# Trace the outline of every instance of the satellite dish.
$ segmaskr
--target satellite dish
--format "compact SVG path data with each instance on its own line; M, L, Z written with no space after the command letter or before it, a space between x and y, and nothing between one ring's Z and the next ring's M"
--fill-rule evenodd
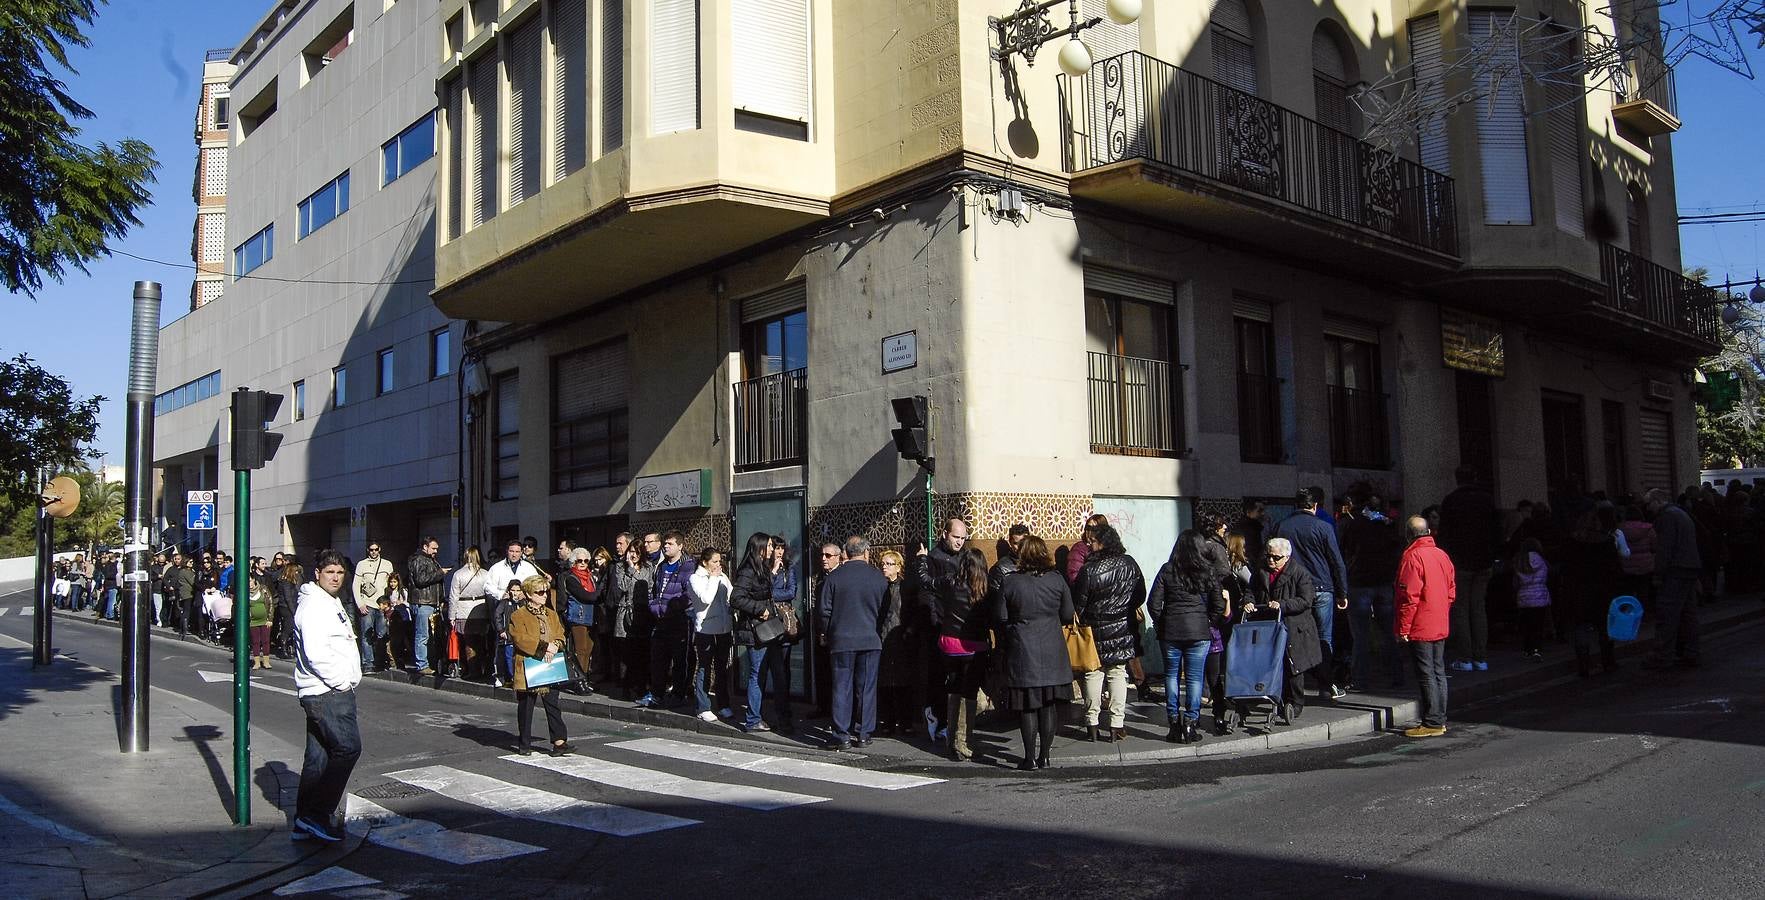
M65 475L53 478L40 496L47 515L56 518L67 518L77 510L81 497L80 484L74 479Z

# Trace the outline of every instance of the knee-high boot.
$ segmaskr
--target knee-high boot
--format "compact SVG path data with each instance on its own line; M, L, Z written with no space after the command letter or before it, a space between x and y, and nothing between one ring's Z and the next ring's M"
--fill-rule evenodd
M975 704L975 700L963 698L960 694L951 694L947 701L947 719L952 757L959 760L967 760L973 757L968 740Z

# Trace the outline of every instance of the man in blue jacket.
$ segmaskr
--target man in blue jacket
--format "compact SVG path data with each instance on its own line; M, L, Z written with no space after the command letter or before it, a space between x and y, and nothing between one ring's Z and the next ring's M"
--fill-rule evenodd
M1335 528L1318 517L1319 505L1323 498L1309 489L1301 489L1295 497L1296 512L1277 525L1275 537L1287 539L1292 546L1292 554L1313 577L1315 584L1313 611L1316 618L1326 663L1333 658L1333 633L1334 611L1348 608L1347 567L1340 550ZM1321 690L1327 690L1332 698L1339 699L1347 694L1341 687L1320 684ZM1316 670L1320 679L1327 679L1330 665L1323 665Z
M869 560L870 546L865 537L853 536L844 541L842 563L824 577L816 611L831 665L833 734L827 749L838 751L869 745L876 723L876 688L882 644L879 624L886 616L888 580ZM857 721L853 719L855 699L857 703Z

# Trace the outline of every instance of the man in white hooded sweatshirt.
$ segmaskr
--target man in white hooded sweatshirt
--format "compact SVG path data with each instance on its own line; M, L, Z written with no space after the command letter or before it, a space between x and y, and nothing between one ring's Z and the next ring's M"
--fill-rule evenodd
M293 839L312 837L328 842L339 842L344 835L334 821L352 771L361 753L355 690L363 676L355 631L339 597L347 572L342 555L326 549L315 560L315 581L300 586L293 627L296 654L294 678L307 721L307 741L292 830Z

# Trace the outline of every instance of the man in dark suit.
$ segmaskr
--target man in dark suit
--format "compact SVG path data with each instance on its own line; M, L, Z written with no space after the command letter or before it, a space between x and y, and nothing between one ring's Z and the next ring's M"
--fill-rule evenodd
M870 544L861 536L851 536L842 545L843 562L824 577L816 612L821 625L821 637L830 658L833 732L827 748L837 751L868 745L876 726L876 689L882 644L879 624L886 617L887 578L869 562ZM855 700L857 705L857 720L853 718Z

